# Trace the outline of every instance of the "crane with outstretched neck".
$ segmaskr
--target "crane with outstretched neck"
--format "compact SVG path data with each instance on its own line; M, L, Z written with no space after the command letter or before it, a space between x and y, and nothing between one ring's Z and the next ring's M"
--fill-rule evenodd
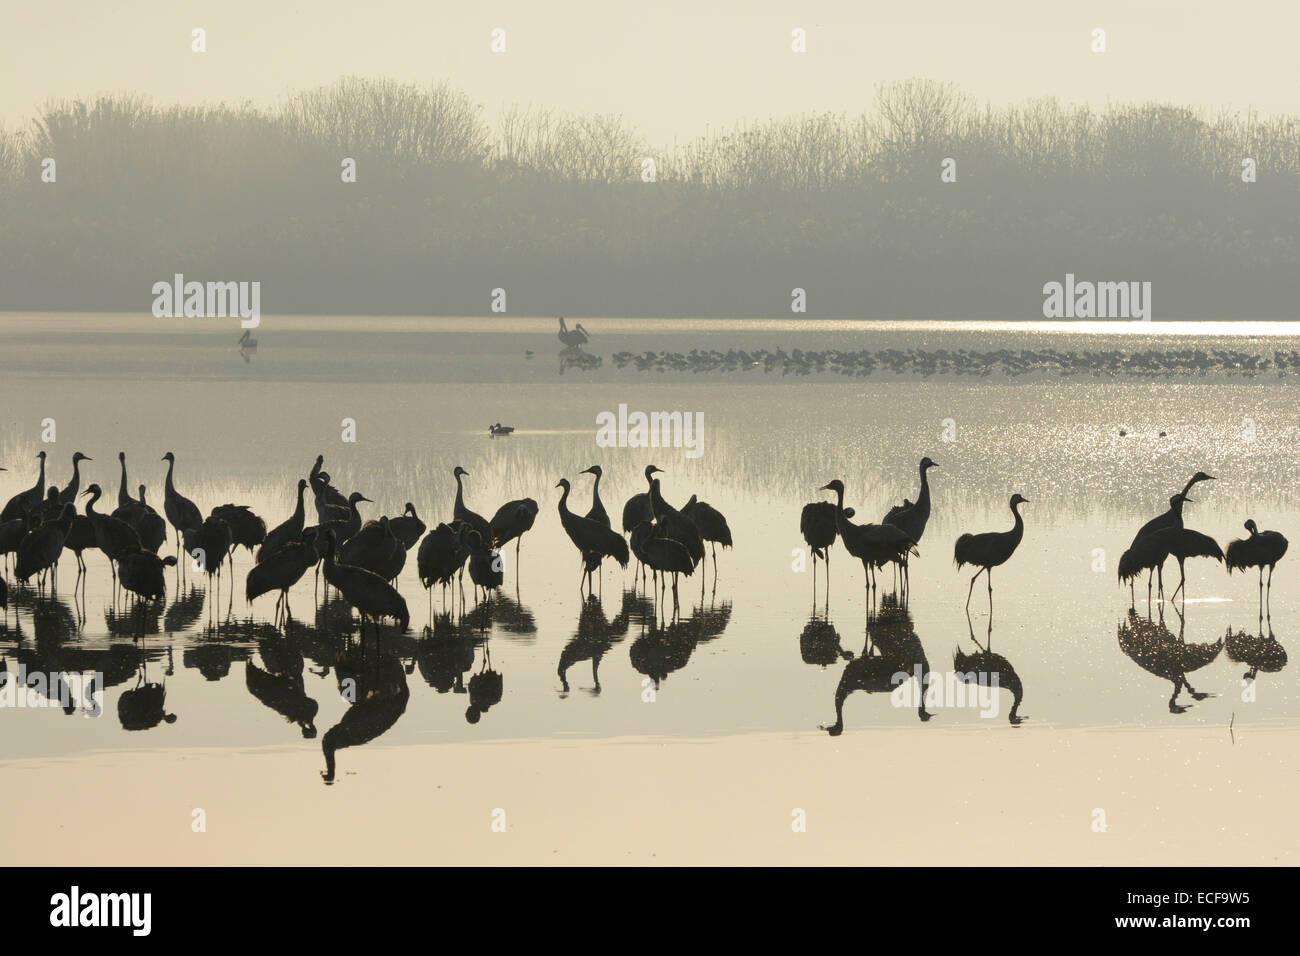
M1029 500L1017 493L1010 497L1010 506L1014 519L1013 527L1009 531L973 534L965 533L957 539L954 550L954 558L958 571L964 565L969 564L980 569L971 579L966 606L968 610L975 582L981 574L985 574L988 587L990 615L992 611L991 569L1005 563L1014 553L1023 539L1024 521L1017 507Z

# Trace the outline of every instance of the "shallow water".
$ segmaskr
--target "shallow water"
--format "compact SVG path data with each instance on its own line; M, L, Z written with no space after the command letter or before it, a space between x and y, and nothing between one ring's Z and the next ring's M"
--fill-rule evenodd
M1300 508L1293 375L1116 376L875 374L858 376L636 370L615 363L618 351L942 349L1219 349L1266 354L1300 347L1300 326L1210 325L1090 327L1027 325L586 320L589 361L564 363L551 320L265 318L256 355L238 353L236 320L156 320L144 316L0 316L0 396L9 412L0 440L0 498L32 485L37 451L50 453L50 480L65 484L74 450L93 456L82 475L116 497L118 451L161 511L164 451L176 452L176 486L205 512L226 501L248 504L273 527L292 511L295 484L321 453L337 487L373 498L362 516L397 515L410 500L428 524L451 518L455 464L467 468L466 504L488 517L506 500L533 496L542 510L516 561L507 548L506 587L479 608L434 594L434 615L455 608L434 630L412 551L399 583L411 610L411 629L357 642L358 625L344 604L315 605L310 573L290 595L295 619L281 635L270 625L274 596L246 605L241 592L251 557L242 550L216 598L201 575L171 576L165 606L143 611L111 600L108 564L92 550L84 593L73 600L74 561L64 555L56 600L12 586L0 646L8 672L103 671L103 716L59 709L0 708L0 758L76 755L103 748L281 745L315 750L350 708L340 688L355 677L375 746L451 740L812 731L833 721L836 683L870 636L881 656L945 673L976 638L1010 662L1025 692L1020 711L1036 724L1092 727L1295 721L1297 697L1283 660L1298 608L1286 561L1280 565L1269 620L1260 622L1256 583L1207 560L1189 561L1185 617L1170 609L1136 630L1144 650L1127 655L1129 592L1116 583L1115 565L1134 532L1199 468L1219 479L1196 487L1186 523L1227 544L1247 517L1290 535ZM578 555L556 518L557 479L574 480L573 510L588 508L591 463L603 466L602 497L615 522L649 462L661 466L664 495L678 505L696 493L726 514L737 544L680 587L679 611L635 588L634 572L606 564L595 604L580 596ZM830 478L843 478L860 522L917 493L916 464L932 456L933 513L913 566L906 610L865 596L862 567L835 547L827 598L823 572L797 571L799 511ZM681 448L598 448L595 416L619 408L704 413L703 454L689 459ZM992 628L982 580L965 615L968 574L954 571L951 548L960 532L1009 528L1009 494L1027 496L1025 540L1008 565L995 571ZM844 703L845 733L919 726L917 707L859 691ZM995 715L935 703L928 726L1008 728L1005 688ZM1180 655L1201 701L1182 691L1171 714L1169 662ZM504 693L484 711L475 689L490 658ZM142 682L166 684L162 708L126 694ZM495 420L517 427L508 439L486 435ZM42 443L42 420L55 419L57 442ZM356 443L342 441L343 419L356 421ZM1137 618L1146 622L1145 590L1138 589Z

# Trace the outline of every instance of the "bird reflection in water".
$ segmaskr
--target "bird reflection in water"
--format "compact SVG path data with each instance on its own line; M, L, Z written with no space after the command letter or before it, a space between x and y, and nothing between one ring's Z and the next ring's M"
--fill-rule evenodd
M34 637L38 645L57 645L74 638L79 634L81 621L79 615L63 599L50 595L42 597L30 588L15 588L10 594L10 602L16 611L27 610L30 615ZM14 633L19 639L22 635L21 624L15 623Z
M450 693L467 694L464 676L473 667L476 648L482 639L465 620L455 621L450 613L442 613L435 618L431 628L426 628L416 648L415 658L418 671L427 684L440 694Z
M1197 702L1213 695L1195 691L1187 679L1187 674L1207 666L1218 657L1224 646L1224 637L1213 643L1187 644L1184 639L1185 618L1179 613L1179 632L1177 637L1165 626L1162 606L1158 620L1152 620L1149 609L1145 618L1132 608L1118 626L1118 642L1122 652L1149 673L1172 682L1173 690L1168 706L1171 713L1183 713L1190 705L1178 704L1178 695L1184 688Z
M593 595L586 598L581 611L576 632L562 650L557 668L557 673L561 682L560 697L566 697L571 689L566 673L573 665L587 660L591 660L593 685L588 692L593 696L598 696L601 691L598 671L601 660L614 644L624 639L629 631L630 613L641 599L632 590L624 590L623 595L623 609L611 620L607 619L599 598Z
M469 704L464 714L468 724L477 724L483 715L493 706L501 701L504 689L502 675L492 668L489 643L485 640L482 645L483 659L480 672L470 677L468 684Z
M915 631L914 623L907 607L887 596L881 603L878 612L868 616L866 643L861 654L847 664L835 691L834 703L836 719L834 724L821 727L832 736L839 736L844 728L843 709L846 698L855 691L891 694L903 684L919 677L919 686L914 688L918 718L924 722L934 716L925 710L925 698L930 679L930 667L923 647ZM900 682L899 674L907 676Z
M176 723L177 715L166 711L166 684L149 681L147 675L147 656L141 652L136 687L121 692L117 704L117 713L123 729L129 731L139 731L151 729L162 723ZM171 652L168 648L169 661Z
M972 622L967 614L970 641L976 646L976 653L966 655L959 646L955 649L953 666L957 678L967 683L980 684L994 689L1003 688L1012 694L1012 705L1007 715L1010 725L1017 726L1028 718L1018 713L1024 694L1022 681L1009 661L1003 656L991 651L992 619L989 618L985 644L981 645L975 637Z
M401 661L395 655L380 653L366 654L363 646L359 643L349 646L334 664L339 693L351 704L337 724L326 731L321 741L326 767L320 774L327 784L333 784L336 774L336 754L338 750L365 744L379 737L394 725L405 711L409 697L409 688Z
M685 667L697 646L720 636L729 624L732 607L731 601L718 603L710 602L707 607L702 604L685 618L678 617L675 610L673 620L665 624L656 615L656 609L652 607L648 615L639 609L634 619L639 619L642 624L642 633L632 644L629 651L631 662L636 671L651 679L656 690L669 675Z
M264 636L258 643L258 653L263 667L250 660L245 664L246 686L251 695L269 708L300 728L303 739L316 738L317 732L314 722L319 706L317 701L307 695L304 681L305 659L300 645L290 637L282 637L272 628L273 633Z
M1280 672L1288 662L1286 650L1276 638L1271 627L1271 615L1262 615L1259 621L1257 633L1253 635L1244 630L1234 631L1230 626L1225 636L1225 648L1228 659L1238 664L1246 664L1249 668L1242 676L1243 682L1254 683L1260 672L1271 673Z
M819 611L815 603L811 615L801 631L799 638L800 655L804 663L824 668L843 660L852 660L855 655L841 646L841 636L829 619L828 611Z

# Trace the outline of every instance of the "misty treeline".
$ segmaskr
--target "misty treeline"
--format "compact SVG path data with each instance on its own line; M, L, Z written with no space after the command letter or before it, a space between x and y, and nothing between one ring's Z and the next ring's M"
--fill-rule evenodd
M1300 117L1202 112L1166 105L1112 105L1101 111L1042 100L998 107L982 105L951 85L908 79L865 94L861 115L813 114L753 122L669 148L648 142L623 118L513 106L492 117L457 88L352 78L294 95L275 106L159 106L132 94L49 104L24 128L0 132L0 309L148 310L152 284L182 272L188 280L260 280L264 312L490 315L493 289L504 288L509 315L789 316L793 288L806 289L807 316L1041 318L1044 284L1072 273L1083 280L1152 282L1154 317L1294 317L1299 275ZM356 183L342 182L343 158L356 160ZM1254 160L1257 182L1243 183L1243 160ZM955 182L940 181L946 159L955 161ZM42 181L45 160L54 159L55 183Z

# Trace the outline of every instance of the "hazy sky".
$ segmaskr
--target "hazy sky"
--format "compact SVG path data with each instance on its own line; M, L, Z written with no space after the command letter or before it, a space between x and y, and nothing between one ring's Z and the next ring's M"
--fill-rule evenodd
M205 0L0 0L0 120L9 126L27 119L45 99L135 89L162 101L270 102L295 89L322 84L351 73L425 83L444 78L467 90L491 115L510 102L623 114L655 144L686 138L738 120L821 110L857 112L869 104L876 83L913 76L951 80L979 98L1000 103L1051 94L1075 103L1154 99L1211 108L1252 106L1264 112L1300 112L1300 81L1294 51L1300 28L1300 2L1282 0L1235 6L1218 0L1050 0L881 2L862 0L720 0L439 2L435 0ZM1108 52L1095 55L1089 50L1093 27L1106 29ZM808 30L808 53L791 53L791 29ZM208 53L189 51L194 26L207 29ZM490 30L506 29L508 52L490 53Z

